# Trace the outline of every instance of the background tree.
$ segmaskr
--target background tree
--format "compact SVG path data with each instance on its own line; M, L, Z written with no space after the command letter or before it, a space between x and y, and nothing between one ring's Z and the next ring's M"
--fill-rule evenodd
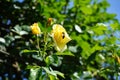
M110 6L107 0L99 0L101 1L93 0L25 0L21 1L17 0L0 0L0 57L0 78L13 80L14 79L19 80L17 79L46 80L58 80L56 79L65 80L93 79L100 80L119 80L119 71L120 60L119 55L120 57L119 37L115 35L120 29L120 24L116 18L115 19L115 14L106 13L106 9ZM47 21L49 17L57 19L55 23L62 24L72 39L68 44L67 50L61 53L56 51L53 44L53 40L49 36L44 40L45 33L37 36L33 35L29 26L38 21L40 29L43 33L50 32L52 26L46 27ZM43 56L39 55L43 53ZM45 44L47 40L47 45Z

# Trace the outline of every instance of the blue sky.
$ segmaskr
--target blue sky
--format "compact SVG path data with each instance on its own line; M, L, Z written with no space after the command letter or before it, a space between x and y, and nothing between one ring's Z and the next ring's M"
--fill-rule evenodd
M112 13L118 14L117 15L116 17L119 21L120 23L120 0L108 0L109 4L110 2L110 6L107 10L107 12Z

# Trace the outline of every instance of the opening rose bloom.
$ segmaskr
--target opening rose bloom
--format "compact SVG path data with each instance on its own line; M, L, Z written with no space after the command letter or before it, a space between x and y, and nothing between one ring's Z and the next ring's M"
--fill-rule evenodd
M64 28L64 27L58 24L54 24L52 28L53 29L52 32L52 36L56 46L56 49L61 52L62 52L68 47L66 45L71 39Z
M41 34L41 31L38 25L38 23L35 23L32 25L31 26L32 33L36 35Z

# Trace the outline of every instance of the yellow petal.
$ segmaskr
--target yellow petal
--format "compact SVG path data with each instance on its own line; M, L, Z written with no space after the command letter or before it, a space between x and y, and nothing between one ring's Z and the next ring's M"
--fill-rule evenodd
M62 28L64 27L58 24L55 24L53 25L52 36L56 45L57 50L60 51L64 51L65 50L67 46L66 45L71 39L64 28Z
M33 34L38 35L36 34L41 34L41 31L38 25L38 23L33 23L35 24L31 25L31 29Z

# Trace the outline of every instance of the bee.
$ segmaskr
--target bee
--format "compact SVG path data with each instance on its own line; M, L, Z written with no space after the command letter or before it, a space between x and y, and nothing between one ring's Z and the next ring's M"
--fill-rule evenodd
M62 39L66 38L65 37L65 33L63 31L62 33Z

